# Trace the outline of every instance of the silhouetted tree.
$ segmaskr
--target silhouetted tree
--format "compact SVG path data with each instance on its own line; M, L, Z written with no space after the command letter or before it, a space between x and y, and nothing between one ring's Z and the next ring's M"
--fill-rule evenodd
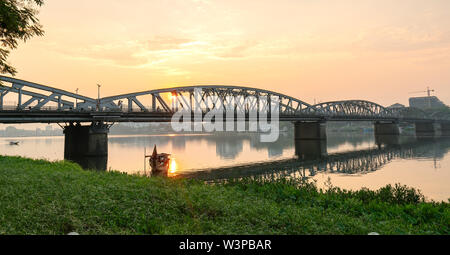
M11 50L17 48L19 40L25 41L34 36L41 36L44 32L41 25L36 17L38 13L38 8L43 5L43 0L0 0L0 38L1 42L0 49L0 73L8 73L12 75L16 74L16 69L6 62L8 56Z

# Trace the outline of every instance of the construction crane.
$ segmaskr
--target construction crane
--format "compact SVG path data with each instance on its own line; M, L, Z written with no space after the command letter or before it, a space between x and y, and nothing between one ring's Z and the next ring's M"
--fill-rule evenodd
M428 86L426 91L424 91L410 92L410 94L420 93L424 93L426 92L429 98L430 96L431 98L431 92L435 92L435 91L434 89L430 89Z
M431 100L431 92L435 92L435 90L434 89L430 89L428 86L426 91L410 92L410 94L419 93L424 93L426 92L428 96L428 108L431 108L432 105Z

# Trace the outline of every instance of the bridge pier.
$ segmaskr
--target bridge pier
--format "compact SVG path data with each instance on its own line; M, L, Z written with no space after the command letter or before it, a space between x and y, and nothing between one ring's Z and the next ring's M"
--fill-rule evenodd
M102 122L95 122L87 126L69 124L71 125L64 127L65 140L64 151L64 159L75 161L85 168L93 168L101 170L106 170L106 164L108 152L108 138L109 126Z
M294 123L294 134L295 140L326 140L326 126L325 122L308 122L298 121Z
M374 125L374 129L375 137L380 136L396 136L400 135L400 128L398 123L394 123L390 122L388 123L376 122Z
M418 137L432 137L439 136L442 134L440 125L436 123L432 122L417 122L415 123L416 135Z
M306 160L313 160L320 159L327 155L327 145L326 140L295 140L295 154L299 159Z
M308 160L320 159L327 154L326 133L326 126L325 122L295 122L294 125L295 150L295 154L301 159Z
M378 147L385 146L395 146L400 144L400 128L398 123L392 122L375 122L374 127L374 131L375 141L378 146Z
M450 136L450 123L442 123L440 124L442 136L446 136L446 137Z

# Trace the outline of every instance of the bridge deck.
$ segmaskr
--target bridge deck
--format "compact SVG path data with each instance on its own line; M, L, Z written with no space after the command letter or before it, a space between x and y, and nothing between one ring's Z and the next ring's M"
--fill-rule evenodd
M174 113L166 112L146 112L140 111L132 112L110 111L101 112L93 111L74 111L66 110L60 111L56 110L34 111L18 110L0 111L0 123L53 123L76 122L93 122L97 121L112 122L170 122ZM447 120L436 120L409 118L401 118L370 116L325 116L310 114L299 114L295 115L289 114L283 114L279 116L279 121L376 121L399 122L450 122ZM246 114L243 118L235 114L233 121L242 120L246 121L253 120L257 121L259 117L253 118ZM191 115L191 122L195 121L193 112ZM202 118L207 114L204 111ZM225 117L223 120L226 121Z

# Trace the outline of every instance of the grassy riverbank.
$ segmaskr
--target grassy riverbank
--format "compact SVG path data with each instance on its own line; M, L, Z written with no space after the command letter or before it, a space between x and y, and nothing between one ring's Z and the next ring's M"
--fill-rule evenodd
M320 192L311 184L295 185L281 182L264 184L251 181L227 184L209 185L193 181L158 178L147 178L111 172L98 172L82 170L78 165L68 162L51 162L14 157L0 156L0 234L64 234L74 231L84 234L364 234L375 232L386 234L450 234L450 203L437 203L423 202L423 197L415 191L401 186L384 188L374 192L363 190L356 192L345 192L335 188Z

